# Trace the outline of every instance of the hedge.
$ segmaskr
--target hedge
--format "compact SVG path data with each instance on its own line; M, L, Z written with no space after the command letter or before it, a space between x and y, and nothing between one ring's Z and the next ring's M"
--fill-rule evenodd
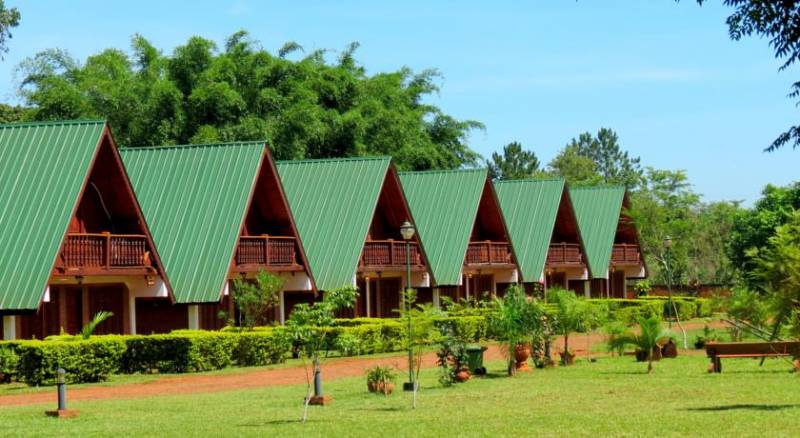
M67 383L95 382L105 380L113 373L174 373L195 372L220 369L233 365L248 366L273 364L282 362L291 347L288 333L282 328L248 332L182 331L170 334L142 336L96 336L86 340L76 337L60 337L56 340L39 340L6 342L0 343L0 352L12 352L19 359L14 371L15 379L31 385L54 384L58 367L65 368ZM5 374L4 361L0 361L0 373Z
M24 341L16 342L14 349L19 358L17 369L17 379L31 385L56 384L57 368L63 368L66 372L66 382L71 383L94 382L106 380L109 375L116 373L120 370L121 361L126 349L125 340L123 336L106 336L90 339L64 342L58 341Z
M245 366L267 365L282 362L293 348L290 332L286 327L258 327L251 331L229 328L219 331L178 330L165 335L133 336L96 336L86 340L73 336L58 336L43 340L0 342L0 379L7 380L10 375L31 385L51 384L55 382L57 367L64 367L68 383L100 381L115 373L182 373L221 369L232 365ZM334 327L322 329L326 332L328 350L335 350L346 356L397 351L402 350L405 333L405 321L400 319L356 318L352 319L337 319ZM660 298L634 299L594 299L588 300L627 324L634 324L639 316L670 315L674 312L667 299ZM479 315L458 315L434 319L434 324L452 323L458 337L478 341L497 337L489 331L490 310L480 309ZM711 315L711 300L678 298L674 302L682 319Z

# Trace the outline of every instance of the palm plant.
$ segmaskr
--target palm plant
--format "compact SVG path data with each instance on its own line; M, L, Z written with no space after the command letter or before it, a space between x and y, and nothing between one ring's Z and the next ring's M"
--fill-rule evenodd
M659 347L660 341L674 336L667 330L663 329L662 322L658 316L654 316L647 318L638 318L639 328L639 333L630 332L619 336L615 339L615 344L620 345L631 345L646 353L646 359L648 363L647 373L650 374L653 368L652 363L654 358L653 353L655 349Z
M94 315L91 321L84 325L80 332L80 336L84 339L89 339L93 334L97 327L103 322L114 315L109 311L100 311Z

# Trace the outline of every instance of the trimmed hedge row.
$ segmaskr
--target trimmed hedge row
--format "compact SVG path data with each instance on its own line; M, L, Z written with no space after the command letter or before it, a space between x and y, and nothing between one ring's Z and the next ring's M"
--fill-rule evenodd
M277 328L245 333L189 331L163 335L137 336L98 336L87 339L61 337L57 340L45 340L16 341L0 343L0 350L5 350L17 357L16 369L3 370L3 372L13 372L15 379L31 385L45 385L55 383L58 367L65 368L67 383L95 382L105 380L113 373L176 373L204 371L224 368L233 365L245 366L264 365L283 362L292 345L286 329Z

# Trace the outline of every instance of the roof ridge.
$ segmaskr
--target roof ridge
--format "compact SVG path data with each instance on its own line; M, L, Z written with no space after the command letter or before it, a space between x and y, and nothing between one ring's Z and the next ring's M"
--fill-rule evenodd
M552 182L556 181L561 182L566 182L564 177L548 177L546 178L526 178L518 179L504 180L494 181L494 184L509 184L513 183L534 182Z
M626 186L622 184L596 184L598 185L575 186L570 186L570 190L589 190L610 189L623 189L627 190Z
M275 164L290 164L313 163L335 162L346 161L378 161L391 160L392 156L352 156L350 157L338 157L309 159L289 160L277 160Z
M30 121L20 122L0 123L0 129L24 127L39 126L71 125L92 124L106 124L106 119L86 119L84 120L68 120L46 121Z
M120 151L133 151L152 150L175 149L186 149L206 147L211 147L250 146L258 145L264 147L268 144L265 140L261 140L257 141L241 141L227 142L205 143L174 145L146 146L124 146L120 147Z
M409 175L414 174L425 174L448 173L457 173L464 172L462 173L473 172L488 172L488 168L462 168L458 169L435 169L419 171L402 171L397 173Z

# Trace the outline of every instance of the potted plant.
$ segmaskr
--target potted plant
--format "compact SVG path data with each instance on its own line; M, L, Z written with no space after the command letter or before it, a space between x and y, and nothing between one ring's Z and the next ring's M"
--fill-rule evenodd
M564 338L563 350L559 352L562 365L570 365L574 363L575 359L575 354L569 347L569 337L571 333L585 330L590 323L590 319L593 315L589 304L584 300L577 297L573 291L561 289L551 289L548 293L549 301L556 305L556 312L554 316L554 324L556 331Z
M381 393L385 395L388 395L392 393L394 388L394 383L397 376L395 372L388 366L375 366L375 367L367 371L367 385L369 392L376 393Z
M666 339L670 339L674 336L668 331L663 329L661 319L656 316L652 316L651 318L639 318L639 333L629 333L620 337L620 342L636 347L636 354L638 359L646 360L648 364L647 373L652 373L652 365L653 361L660 359L661 351L660 343Z
M535 334L542 331L542 318L543 312L537 301L527 297L523 289L516 284L508 289L502 299L495 299L494 304L495 310L491 319L492 330L496 337L503 342L506 355L508 359L508 374L512 375L519 371L531 370L528 366L528 359L531 353L528 341L536 337Z
M444 321L439 326L440 335L439 338L439 349L437 352L438 362L441 371L440 382L447 387L453 383L458 383L463 382L469 379L471 375L469 369L469 357L467 351L467 342L457 332L454 322L450 321Z

